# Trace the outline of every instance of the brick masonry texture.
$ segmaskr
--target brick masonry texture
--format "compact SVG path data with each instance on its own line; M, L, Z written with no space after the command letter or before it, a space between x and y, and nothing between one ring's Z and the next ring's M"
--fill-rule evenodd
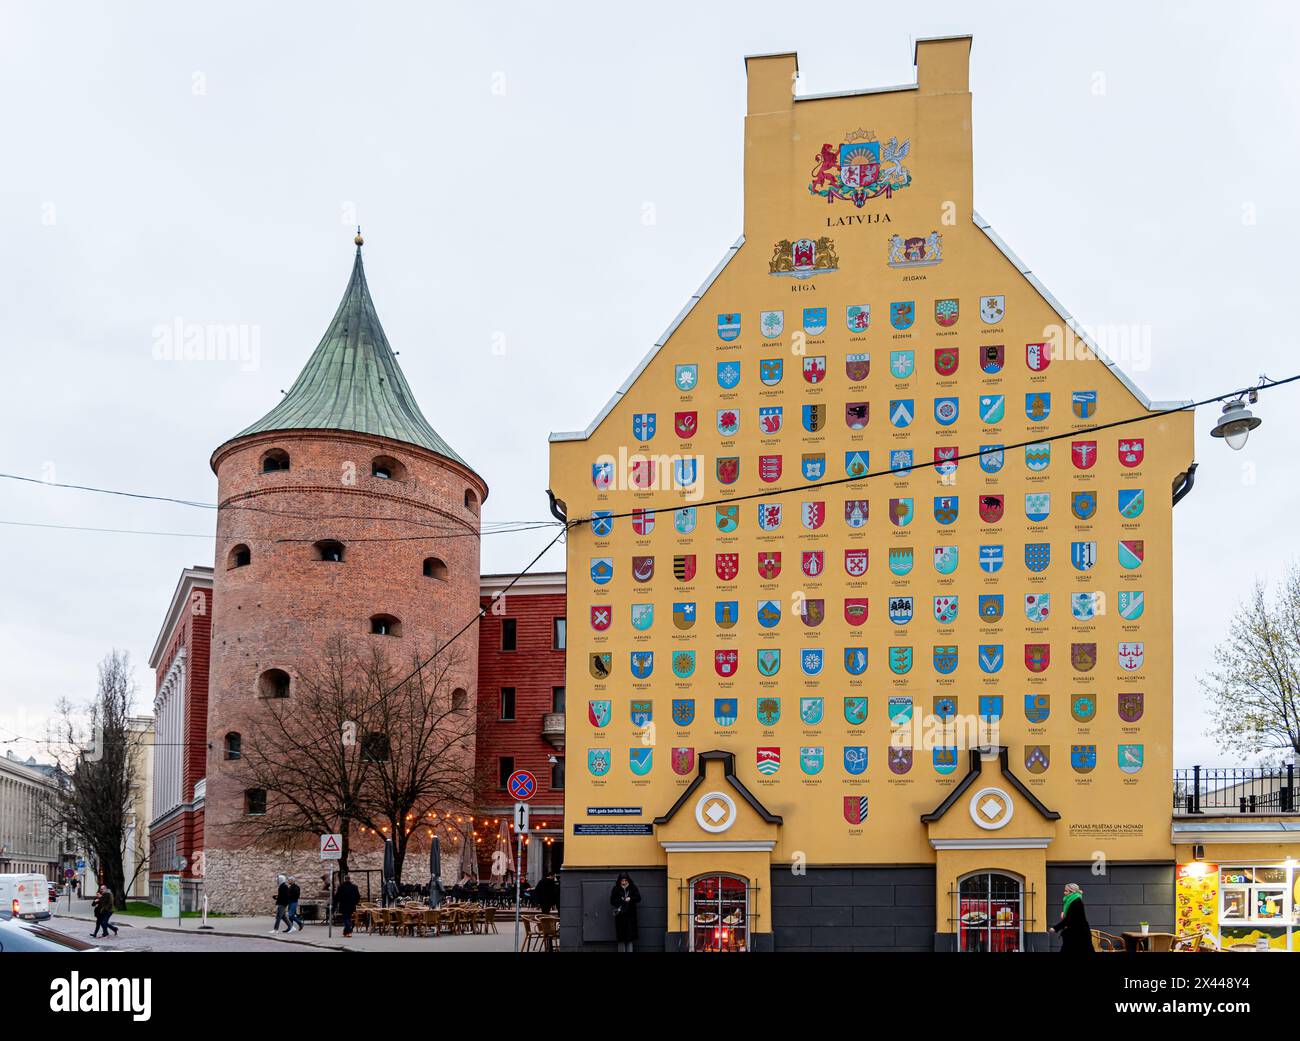
M187 609L181 613L166 650L156 667L156 687L160 688L179 651L184 648L187 658L183 696L185 707L185 746L182 751L181 801L188 806L194 800L194 785L205 777L207 751L206 746L213 602L211 589L194 589ZM195 877L197 859L196 852L202 850L204 811L183 810L178 815L150 833L150 879L161 883L162 875L173 867L153 852L164 839L176 836L176 855L185 858L186 867L180 871L184 878Z
M219 481L211 668L207 727L206 886L213 910L242 910L265 901L266 872L277 873L229 827L243 812L243 790L220 751L227 732L249 733L261 707L257 679L268 668L284 669L293 681L320 661L325 642L337 634L364 648L364 641L379 641L395 663L426 656L474 617L479 607L479 506L488 491L480 478L464 467L422 449L363 434L335 431L290 431L239 438L219 448L212 459ZM473 708L477 684L477 634L472 630L456 642L454 684L465 689ZM401 620L401 637L370 635L370 618L379 613ZM335 539L346 547L342 564L317 560L314 542ZM390 456L405 469L390 480L370 476L373 459ZM271 448L289 453L290 470L262 473L262 459ZM446 564L446 581L424 576L423 561L433 555ZM230 551L240 543L251 548L251 564L232 568ZM476 501L466 506L467 490Z
M480 794L480 804L486 807L508 807L513 800L494 781L499 756L513 756L516 768L529 770L538 778L539 790L532 802L541 805L561 805L564 790L551 787L550 755L562 755L542 735L542 717L552 712L553 688L565 686L565 653L553 647L553 622L565 614L564 595L532 595L507 593L504 615L487 614L480 626L479 673L479 710L477 743L480 765L489 774ZM501 651L502 620L507 617L516 620L517 650ZM501 719L500 691L504 687L515 688L515 717L508 722Z

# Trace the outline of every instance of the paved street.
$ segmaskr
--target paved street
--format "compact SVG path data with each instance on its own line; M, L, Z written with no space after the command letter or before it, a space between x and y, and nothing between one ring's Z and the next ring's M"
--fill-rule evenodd
M513 921L499 923L497 934L426 937L406 937L371 935L360 932L345 940L339 929L330 938L324 925L308 924L300 931L270 935L272 917L210 918L211 932L198 932L198 919L185 919L179 930L174 921L115 914L112 922L120 928L118 936L105 941L105 945L124 949L171 951L402 951L406 952L473 951L512 951ZM73 900L70 912L66 898L60 901L51 925L73 936L88 938L93 922L88 900Z

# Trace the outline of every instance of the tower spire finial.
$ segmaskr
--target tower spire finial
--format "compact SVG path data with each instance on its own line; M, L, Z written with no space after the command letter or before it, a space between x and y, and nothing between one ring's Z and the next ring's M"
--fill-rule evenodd
M361 228L359 224L357 227L357 232L354 239L358 254L360 253L364 240L361 233Z

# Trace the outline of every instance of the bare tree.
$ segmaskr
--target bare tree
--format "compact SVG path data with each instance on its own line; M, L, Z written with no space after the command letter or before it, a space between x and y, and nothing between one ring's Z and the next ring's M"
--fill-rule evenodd
M1285 574L1275 596L1269 599L1265 583L1258 580L1250 596L1230 622L1226 640L1215 649L1216 668L1200 680L1211 699L1212 726L1206 735L1217 738L1222 748L1249 758L1281 754L1286 759L1300 754L1300 569L1293 565Z
M142 734L132 734L128 722L136 689L128 654L114 650L99 664L97 698L80 710L65 698L59 703L51 746L59 769L67 779L46 801L46 827L53 833L64 829L81 840L95 862L101 881L109 887L118 908L124 908L128 883L124 876L128 816L137 783L135 760L144 739Z
M267 792L266 813L239 818L229 826L258 845L281 850L304 845L320 834L339 832L344 836L340 872L347 872L351 827L370 764L354 752L356 721L365 709L367 694L362 667L353 648L341 636L327 640L316 664L301 671L291 699L267 699L260 719L242 739L234 771L245 789L258 789Z
M456 680L463 670L464 657L451 649L421 669L418 659L400 670L375 651L367 661L368 687L385 693L366 712L365 729L359 736L359 752L371 767L358 807L358 821L393 841L395 877L399 882L412 839L423 829L436 834L447 829L448 815L473 814L476 779L474 769L475 716L468 704L458 704L454 695Z
M421 669L419 660L397 667L378 646L359 646L337 636L327 641L317 662L301 672L291 699L268 699L261 719L244 735L235 772L243 787L267 792L266 813L243 817L230 826L259 845L281 849L305 845L322 833L340 832L344 838L340 871L347 871L355 825L392 839L397 879L418 829L445 833L449 814L472 812L474 719L470 706L455 704L453 679L463 659L449 650Z

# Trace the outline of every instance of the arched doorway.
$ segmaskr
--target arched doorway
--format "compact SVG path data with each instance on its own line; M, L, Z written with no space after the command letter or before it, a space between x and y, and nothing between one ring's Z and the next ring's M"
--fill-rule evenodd
M1005 872L980 872L965 876L959 881L957 916L958 950L964 952L1019 952L1024 950L1024 890L1021 878Z
M727 874L711 873L695 877L689 884L691 897L690 918L690 950L704 952L732 952L749 950L750 915L748 879Z

